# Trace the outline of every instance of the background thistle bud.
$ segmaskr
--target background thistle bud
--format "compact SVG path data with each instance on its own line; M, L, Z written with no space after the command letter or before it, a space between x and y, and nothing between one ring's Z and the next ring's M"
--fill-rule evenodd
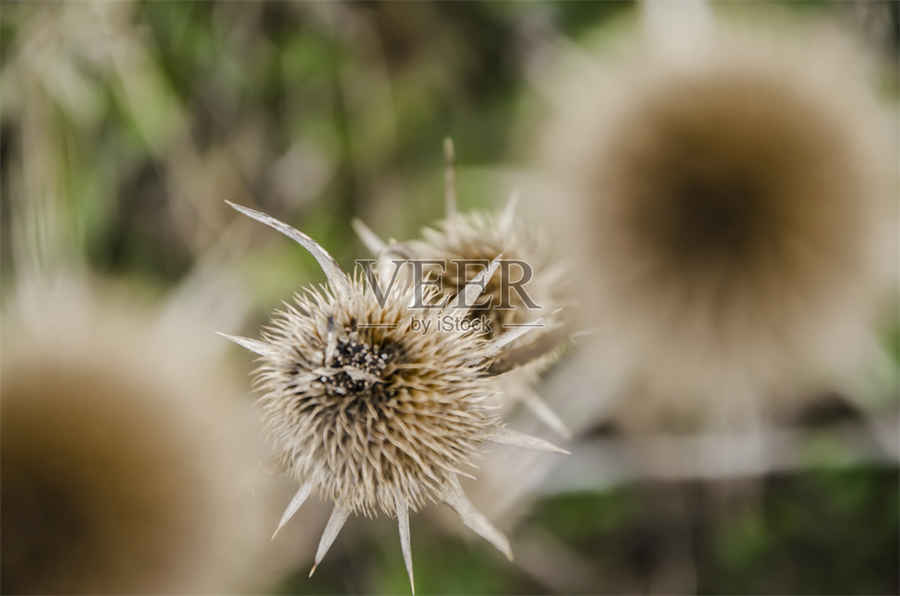
M632 46L628 59L574 72L555 125L545 131L553 176L571 200L571 210L561 210L570 230L577 228L587 293L602 352L623 354L634 398L622 407L674 418L704 416L722 404L737 405L741 395L753 397L736 409L736 418L750 418L747 408L779 406L797 397L833 389L859 394L855 384L877 346L872 327L889 287L889 249L896 222L891 195L896 192L895 143L885 132L896 129L868 86L866 60L851 43L830 29L795 29L790 40L765 31L748 31L722 25L698 32L685 52L669 53L652 44Z
M252 412L228 383L196 361L198 331L185 323L176 335L149 333L146 314L72 282L15 288L19 294L4 311L3 344L16 347L2 358L2 587L4 593L132 593L219 592L245 589L257 580L251 562L266 539L259 529L266 513L265 480L258 470L263 451L254 431Z
M498 214L475 212L450 216L436 225L423 230L422 238L406 244L413 258L442 261L445 267L431 266L429 275L440 280L443 293L438 300L448 300L480 271L480 267L464 267L459 264L473 261L485 263L502 255L503 265L490 279L485 289L483 302L490 298L490 307L471 310L470 317L486 317L489 322L488 335L494 337L526 325L541 325L512 343L509 349L528 353L528 359L513 372L498 379L507 402L522 402L546 424L566 437L569 433L564 424L536 392L534 388L542 371L558 356L568 323L564 306L568 306L565 272L561 262L554 260L548 240L537 230L516 217L517 198L512 197L503 212ZM528 280L523 286L524 295L509 285ZM528 350L526 346L540 346L539 351Z
M379 266L384 273L387 261L398 256L422 261L426 278L437 282L439 291L434 298L437 304L447 303L491 261L501 257L501 267L488 279L478 306L469 312L469 319L482 319L485 336L492 338L531 325L536 328L509 343L508 360L494 367L517 370L499 379L504 405L521 400L545 423L564 436L569 434L564 424L534 390L540 374L557 356L567 333L571 291L563 264L555 258L548 238L537 228L524 221L517 213L518 196L513 194L504 209L497 213L478 211L460 214L456 205L453 143L446 138L445 149L447 164L445 176L446 218L422 231L421 237L399 244L386 244L361 221L354 221L354 226L363 243L380 259Z

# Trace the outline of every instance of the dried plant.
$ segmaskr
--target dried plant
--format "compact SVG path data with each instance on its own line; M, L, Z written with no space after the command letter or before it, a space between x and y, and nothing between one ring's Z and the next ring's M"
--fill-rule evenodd
M383 277L390 278L395 257L418 260L422 263L424 277L438 284L439 292L433 297L436 303L448 303L493 260L502 258L503 265L487 279L481 304L468 313L471 319L482 317L488 322L482 327L491 339L523 326L534 326L533 331L513 342L501 361L491 365L495 372L517 368L514 372L498 378L505 405L521 401L543 422L565 437L571 435L565 425L534 389L542 371L558 357L569 330L566 308L571 309L571 288L562 262L554 258L549 238L539 229L528 224L517 216L518 196L514 193L501 213L480 212L460 213L457 208L453 145L450 139L445 140L446 161L445 186L446 217L435 225L424 229L420 238L401 243L385 243L359 219L352 222L357 234L369 250L378 257L377 265Z
M2 376L2 589L4 593L217 592L246 589L255 571L248 562L266 540L258 529L264 516L263 477L258 471L262 450L256 436L251 410L240 403L234 387L197 360L196 329L184 324L177 335L159 334L146 313L83 284L70 282L25 284L15 287L15 298L4 310Z
M412 284L394 285L380 297L360 271L350 278L324 249L305 234L258 211L232 204L235 209L295 240L315 257L328 278L328 285L304 290L276 314L260 340L225 336L260 356L261 364L256 373L262 411L272 439L290 473L302 484L280 521L279 530L314 491L336 504L318 546L311 576L351 514L396 516L406 567L413 584L408 513L434 502L446 502L458 512L463 522L511 558L509 542L465 497L458 478L489 442L563 451L546 442L505 428L486 403L493 389L487 378L491 361L528 329L523 327L489 340L462 326L449 328L439 323L447 316L458 322L469 314L467 309L414 309L415 289ZM460 290L471 305L499 264L495 259L485 271Z
M875 346L872 323L889 280L888 249L896 222L890 213L897 180L889 160L896 156L896 145L885 132L895 128L869 91L864 59L834 32L797 30L792 40L722 26L691 39L685 52L667 52L653 47L633 46L630 59L572 72L558 120L546 130L548 155L556 178L572 198L571 209L561 210L569 226L580 230L582 268L591 283L587 294L602 347L628 355L633 392L642 396L625 406L659 414L670 409L714 412L720 404L736 404L743 395L754 401L762 395L780 398L851 386Z

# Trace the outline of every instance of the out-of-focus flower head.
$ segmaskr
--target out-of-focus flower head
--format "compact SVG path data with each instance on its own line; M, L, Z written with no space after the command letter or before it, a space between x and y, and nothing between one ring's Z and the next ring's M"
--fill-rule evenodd
M547 163L568 201L559 216L577 235L586 292L602 352L623 354L634 399L628 408L653 414L719 415L720 410L695 406L734 405L742 398L800 396L831 388L851 389L876 343L871 327L891 280L892 236L896 231L892 198L896 192L896 124L875 99L867 61L855 45L834 29L826 26L744 27L715 23L705 11L695 10L673 20L666 3L647 3L647 37L622 52L574 67L554 82L559 100L558 116L544 131Z
M2 376L2 583L4 593L97 592L218 592L253 587L251 558L266 540L260 529L265 514L260 466L263 452L256 436L253 413L233 386L202 357L204 332L183 319L180 326L161 325L159 318L80 280L17 283L4 309Z

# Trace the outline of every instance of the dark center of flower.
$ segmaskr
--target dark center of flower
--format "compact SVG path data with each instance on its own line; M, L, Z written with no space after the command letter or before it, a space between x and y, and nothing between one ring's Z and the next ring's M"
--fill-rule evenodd
M784 239L792 232L790 210L810 198L796 188L819 189L816 174L820 152L804 135L808 132L776 109L754 98L754 90L772 88L771 82L746 74L734 77L728 85L708 72L667 84L646 100L617 131L616 149L607 177L615 184L613 196L625 217L625 233L638 257L658 266L681 277L695 273L705 278L711 269L730 277L759 267L768 252L781 250Z
M333 374L320 376L319 381L324 387L326 393L332 396L348 396L353 395L378 401L390 398L396 391L388 388L389 377L384 374L389 364L394 362L400 352L399 346L395 343L388 341L378 344L361 341L355 333L351 333L349 337L338 339L333 357L328 365L338 371ZM372 377L378 378L376 382Z
M646 212L645 231L660 244L664 254L668 254L685 265L725 259L733 262L749 258L762 246L766 236L762 224L766 219L766 201L760 188L750 180L736 174L716 178L697 173L686 172L672 180L668 191L656 199L660 204L650 212Z

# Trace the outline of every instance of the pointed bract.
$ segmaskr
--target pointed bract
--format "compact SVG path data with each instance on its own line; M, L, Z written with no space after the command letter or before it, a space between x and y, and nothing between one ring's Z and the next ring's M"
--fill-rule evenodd
M309 578L313 575L317 567L327 553L342 528L346 522L350 514L350 510L339 505L336 505L333 510L321 537L316 553L313 567L310 569Z
M374 256L381 256L389 246L369 228L364 222L355 217L351 222L352 227L363 244Z
M289 521L305 502L309 496L312 488L312 483L308 482L301 485L284 511L276 529L273 533L271 538L274 539L283 526Z
M542 439L528 435L505 427L490 437L491 442L507 445L552 452L568 455L570 452Z
M461 289L460 293L462 296L449 302L444 310L445 314L451 314L458 320L464 319L469 314L470 310L484 291L487 284L498 268L502 255L497 255L490 263L487 267L480 272ZM467 308L459 308L455 305L461 301Z
M572 434L566 425L537 392L529 387L523 390L522 401L535 415L541 421L566 439L571 438Z
M415 594L414 577L412 564L411 545L408 505L403 500L398 500L397 507L397 518L402 551L405 565L409 579L412 593Z
M543 319L538 319L531 323L525 323L514 326L510 325L506 327L508 330L494 340L493 345L494 350L500 351L530 331L544 327L544 323Z
M490 523L484 515L480 513L468 499L456 480L445 495L445 502L456 510L464 524L490 543L504 554L509 560L513 560L513 554L506 536Z
M272 353L273 347L264 342L250 338L226 334L218 331L217 334L242 347L247 350L262 356Z
M506 206L500 215L498 221L498 226L501 234L507 235L512 233L515 220L516 211L519 200L519 195L518 191L514 191L511 195Z
M336 291L343 292L348 291L348 278L331 255L315 241L307 235L293 227L262 212L227 201L225 202L238 211L276 230L295 241L302 246L316 259L330 283Z
M447 137L444 141L445 171L445 208L447 217L454 217L457 213L457 203L455 179L455 155L454 144L451 138Z

